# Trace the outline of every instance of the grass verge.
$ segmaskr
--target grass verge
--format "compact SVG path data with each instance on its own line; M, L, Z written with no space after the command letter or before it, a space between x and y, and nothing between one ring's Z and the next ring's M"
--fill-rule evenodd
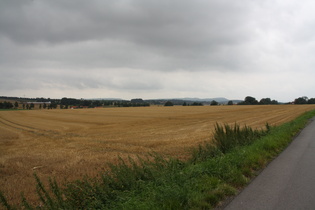
M23 208L28 209L148 209L210 209L215 207L228 196L234 195L239 189L243 187L256 175L257 171L263 168L287 146L295 135L303 128L311 117L315 116L315 110L306 113L294 120L277 127L271 127L267 124L265 130L253 130L248 127L221 125L217 124L214 135L213 144L209 143L200 146L193 151L191 159L185 162L177 159L171 159L162 157L157 154L152 154L146 159L139 158L135 160L130 158L127 162L121 159L119 165L111 165L111 170L101 174L101 178L87 178L70 183L60 187L53 179L49 180L49 189L45 188L38 176L34 175L37 183L38 203L31 204L22 196L21 206L11 206L7 201L4 195L0 192L0 202L7 209Z

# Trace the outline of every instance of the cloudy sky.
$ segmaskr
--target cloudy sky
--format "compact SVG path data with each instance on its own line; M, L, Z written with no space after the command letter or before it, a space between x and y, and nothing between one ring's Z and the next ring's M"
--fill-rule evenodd
M266 97L281 101L291 101L300 96L315 97L315 2L311 0L246 0L240 1L228 0L73 0L0 0L0 96L16 96L56 98L66 97L83 98L100 98L113 97L126 99L137 98L166 98L197 97L202 98L225 97L229 99L243 99L247 96L252 96L259 100Z

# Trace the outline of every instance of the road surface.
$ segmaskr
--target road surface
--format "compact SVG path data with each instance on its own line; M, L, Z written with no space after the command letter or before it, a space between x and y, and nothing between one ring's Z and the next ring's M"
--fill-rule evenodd
M255 178L249 185L224 208L226 210L243 210L248 209L252 210L267 209L285 210L306 209L315 209L315 118L312 118L310 123L294 140L286 149L283 153L282 153L265 168L260 175Z

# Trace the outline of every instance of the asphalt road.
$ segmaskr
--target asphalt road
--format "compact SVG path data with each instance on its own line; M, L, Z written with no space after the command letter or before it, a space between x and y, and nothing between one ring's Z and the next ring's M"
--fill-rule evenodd
M249 210L270 209L282 210L307 209L315 209L315 118L313 118L309 125L305 128L303 130L284 151L263 170L260 175L255 178L249 185L224 208L226 210L251 209Z

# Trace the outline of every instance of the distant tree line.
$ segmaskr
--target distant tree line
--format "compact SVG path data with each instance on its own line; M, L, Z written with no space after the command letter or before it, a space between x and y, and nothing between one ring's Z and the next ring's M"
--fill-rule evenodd
M315 98L312 98L308 99L308 97L304 96L302 97L300 97L294 100L294 104L315 104Z
M169 106L179 105L186 106L198 106L209 105L214 106L220 103L214 100L210 102L196 102L176 99L164 100L165 99L157 100L144 100L140 98L133 99L129 100L91 100L68 98L65 97L61 99L39 98L30 98L12 97L0 96L1 100L17 101L14 103L6 101L0 102L0 109L19 109L19 103L21 103L24 109L34 109L35 107L34 103L35 103L37 108L42 109L55 109L59 107L61 109L67 109L72 107L77 108L84 108L107 107L141 107L150 106L150 104ZM267 98L263 98L259 101L255 98L251 96L247 96L244 100L236 104L241 105L266 105L279 104L278 101ZM289 103L298 104L315 104L315 98L309 98L304 96L295 99L294 101ZM228 101L227 105L233 105L233 101ZM39 104L35 102L43 102Z
M191 103L191 104L186 102L185 100L183 104L182 102L182 106L203 106L203 103L199 102L195 102ZM165 106L174 106L173 102L171 101L166 101L164 105Z
M15 106L10 102L4 101L5 102L0 102L0 109L11 109Z
M186 105L190 105L191 104L186 101L181 100L177 99L161 99L159 100L145 100L145 102L146 102L153 105L162 105L162 106L166 104L168 101L172 103L174 105L184 105L184 102L186 102Z
M143 103L135 103L128 101L117 101L113 103L113 106L120 107L143 107L150 106L150 104L145 102Z
M194 102L190 105L193 106L202 106L204 105L200 102Z
M89 107L87 108L104 107L111 107L109 106L116 107L135 107L146 106L150 106L150 104L146 102L141 99L132 99L131 101L123 100L88 100L80 99L82 100L70 98L62 98L60 102L61 107L66 108L71 107L69 106L74 106L78 108Z
M274 100L272 100L269 98L263 98L258 102L255 97L250 96L246 96L248 97L245 97L244 101L238 103L238 105L264 105L279 104L278 101Z
M217 102L218 101L212 100L210 104L211 106L215 106L220 104Z
M258 102L254 97L248 96L241 102L237 104L240 105L264 105L275 104L279 104L278 101L274 100L272 100L269 98L263 98ZM293 102L293 104L315 104L315 98L312 98L308 99L308 97L304 96L302 97L296 98Z
M188 103L185 101L183 104L183 106L203 106L203 103L202 102L198 102Z
M174 106L174 105L171 101L167 101L164 105L165 106Z

